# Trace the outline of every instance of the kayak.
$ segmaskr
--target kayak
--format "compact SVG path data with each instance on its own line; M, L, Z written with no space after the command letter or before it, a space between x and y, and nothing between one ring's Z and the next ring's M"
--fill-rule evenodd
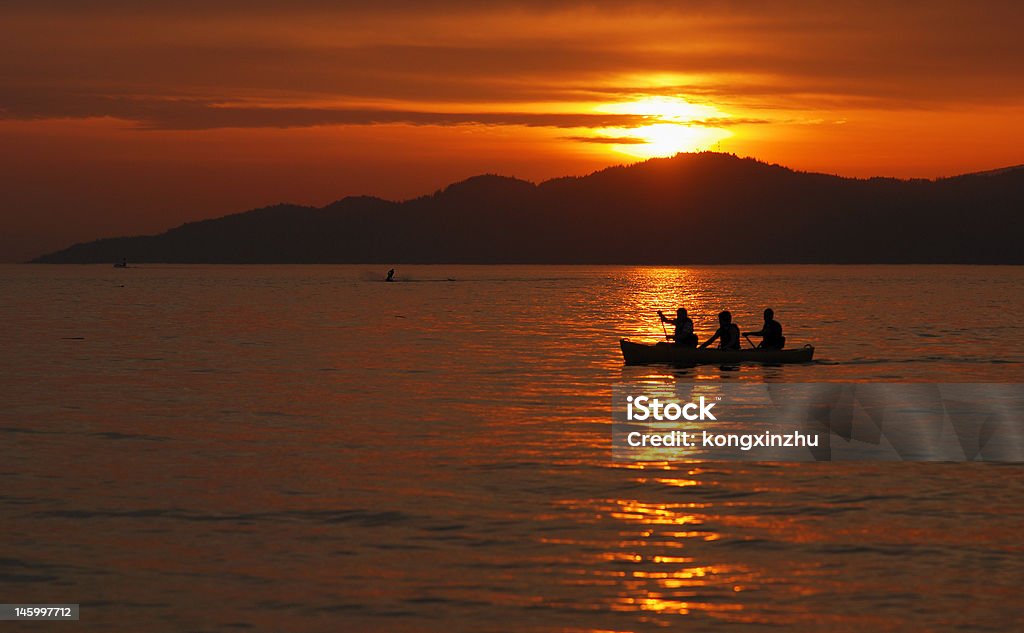
M637 343L623 337L620 342L625 364L632 365L658 363L689 364L729 364L749 362L772 364L806 363L812 360L814 347L810 345L795 349L777 350L756 349L724 350L713 348L700 349L680 346L667 342L660 342L653 344Z

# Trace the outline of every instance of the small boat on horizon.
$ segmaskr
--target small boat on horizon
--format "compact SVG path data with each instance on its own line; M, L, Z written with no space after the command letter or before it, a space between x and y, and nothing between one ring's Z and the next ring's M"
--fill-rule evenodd
M620 345L626 365L635 365L665 363L686 365L691 364L732 364L749 362L769 364L787 364L812 362L814 347L808 344L800 348L777 350L755 348L738 350L724 350L720 349L687 347L668 342L648 343L631 342L628 338L622 338Z

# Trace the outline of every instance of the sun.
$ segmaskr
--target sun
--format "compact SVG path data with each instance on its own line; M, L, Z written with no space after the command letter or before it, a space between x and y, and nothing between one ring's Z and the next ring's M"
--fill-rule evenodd
M619 152L642 158L670 156L680 152L690 152L710 149L733 134L725 129L679 124L654 124L630 130L629 134L643 141L642 143L631 143L613 146Z
M732 136L732 132L714 125L728 119L729 115L713 105L691 103L678 97L659 97L644 97L634 101L602 105L595 108L598 112L638 115L646 118L650 123L634 127L604 128L597 130L597 137L609 139L608 145L616 152L639 158L670 156L680 152L688 152L711 149L723 140ZM621 143L613 142L620 139Z

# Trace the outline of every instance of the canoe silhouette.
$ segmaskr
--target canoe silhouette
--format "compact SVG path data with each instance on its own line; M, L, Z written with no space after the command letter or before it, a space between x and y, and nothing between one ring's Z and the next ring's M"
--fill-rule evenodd
M772 364L806 363L812 360L815 347L807 345L800 348L781 350L751 349L733 350L723 350L715 348L700 349L681 346L666 342L659 342L654 344L633 342L624 337L620 342L625 364L632 365L658 363L689 364L730 364L750 362Z

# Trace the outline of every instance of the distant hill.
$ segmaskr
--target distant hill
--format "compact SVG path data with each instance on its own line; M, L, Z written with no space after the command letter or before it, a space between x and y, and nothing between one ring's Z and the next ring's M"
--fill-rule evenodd
M33 261L51 263L110 263L125 257L131 262L226 263L622 263L653 264L712 263L1024 263L1024 168L1012 168L936 180L854 179L793 170L727 154L700 152L605 169L586 176L553 179L539 184L493 175L473 177L426 196L398 203L370 197L348 197L321 208L282 204L210 220L188 223L158 235L111 238L75 245Z

